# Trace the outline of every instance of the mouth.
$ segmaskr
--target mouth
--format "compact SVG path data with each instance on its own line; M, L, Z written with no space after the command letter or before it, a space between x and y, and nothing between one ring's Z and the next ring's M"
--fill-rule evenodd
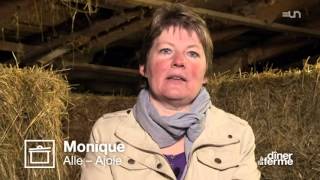
M167 79L170 80L176 80L185 81L183 82L187 81L185 77L178 75L170 75L172 76L168 76Z

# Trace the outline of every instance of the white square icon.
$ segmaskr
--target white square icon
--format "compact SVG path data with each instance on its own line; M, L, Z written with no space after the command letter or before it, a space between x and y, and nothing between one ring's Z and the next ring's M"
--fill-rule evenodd
M55 141L53 140L25 140L24 143L24 168L55 168Z

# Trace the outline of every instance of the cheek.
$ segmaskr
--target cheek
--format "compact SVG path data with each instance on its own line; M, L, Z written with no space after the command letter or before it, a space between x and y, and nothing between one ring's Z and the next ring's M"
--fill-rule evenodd
M150 64L150 69L149 69L151 73L149 73L153 76L151 77L157 79L162 77L164 75L168 68L167 67L166 63L163 61L155 61L151 63Z
M190 73L194 79L195 79L202 82L202 81L204 78L205 73L206 69L205 65L204 67L203 64L194 64L192 68L191 67L191 71Z

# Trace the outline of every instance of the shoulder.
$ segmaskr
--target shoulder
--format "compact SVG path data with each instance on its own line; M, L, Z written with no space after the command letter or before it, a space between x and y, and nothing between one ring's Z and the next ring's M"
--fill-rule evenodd
M210 120L213 125L212 128L219 129L219 131L224 132L228 132L226 133L232 134L240 140L245 141L250 140L251 142L254 138L253 130L252 129L248 122L233 114L227 112L212 105L210 109L212 117Z
M218 118L219 123L226 125L231 125L239 127L243 127L244 128L249 126L248 122L233 114L227 112L223 110L212 105L210 109L211 113L213 113L217 120Z
M132 111L129 109L125 109L127 110L123 110L110 113L105 114L98 119L95 123L94 127L92 128L101 128L99 127L108 128L115 128L120 122L121 121L128 116L128 112Z
M114 133L120 124L127 119L128 119L128 115L131 110L132 109L125 109L127 110L123 110L105 114L100 117L95 123L92 129L92 133L91 133L95 138L96 140L103 141L109 141L111 137Z

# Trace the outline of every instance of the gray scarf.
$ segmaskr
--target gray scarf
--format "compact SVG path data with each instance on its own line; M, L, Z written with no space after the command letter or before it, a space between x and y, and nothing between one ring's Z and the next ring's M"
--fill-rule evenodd
M161 148L167 147L174 144L180 139L185 136L185 153L188 160L188 155L191 148L192 144L202 132L204 128L205 113L211 103L209 94L205 88L202 88L199 93L194 100L191 105L190 112L184 113L177 113L171 116L160 116L158 112L155 108L150 101L150 92L146 89L142 89L139 94L137 102L133 108L133 115L137 121L142 127L152 138L159 146Z

